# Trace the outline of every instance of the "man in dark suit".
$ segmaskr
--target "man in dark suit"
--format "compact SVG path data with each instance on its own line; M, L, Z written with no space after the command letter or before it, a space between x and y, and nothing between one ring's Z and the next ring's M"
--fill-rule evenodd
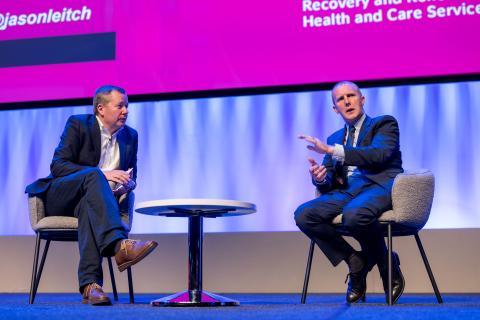
M120 271L122 271L146 257L158 244L152 241L129 240L127 230L121 219L121 208L118 202L121 196L130 192L136 187L138 135L136 131L125 124L128 116L128 98L124 89L114 86L104 86L97 89L94 99L94 115L72 115L68 120L51 162L49 177L38 180L25 188L27 193L42 196L45 201L46 211L49 216L73 215L78 218L78 239L80 255L78 274L80 291L83 296L83 302L95 305L111 305L110 298L102 291L103 274L101 265L102 257L114 256Z
M295 212L296 225L308 236L313 239L334 266L345 260L348 266L350 279L346 297L348 303L358 302L366 293L366 275L376 263L382 277L385 293L388 294L387 251L378 217L385 211L392 208L391 192L395 176L403 171L399 141L399 131L397 122L392 116L368 117L364 111L365 98L356 84L346 81L336 83L332 91L333 111L341 116L345 122L345 127L332 134L325 143L314 137L305 135L298 137L310 143L306 148L324 155L323 164L319 165L313 158L309 158L311 179L322 196L301 205ZM405 283L399 265L398 256L395 252L393 262L393 297L395 302L403 292ZM333 219L341 213L343 227L349 231L360 244L361 251L354 250L331 224Z

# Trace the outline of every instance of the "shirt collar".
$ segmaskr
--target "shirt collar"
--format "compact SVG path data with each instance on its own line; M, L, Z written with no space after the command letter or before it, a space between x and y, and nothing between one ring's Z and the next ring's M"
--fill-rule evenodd
M355 129L358 133L361 128L366 117L366 116L365 112L358 121L354 124ZM347 129L349 126L350 125L347 125Z
M111 137L112 139L117 137L118 133L122 130L123 130L123 127L122 127L118 130L112 134L110 134L110 133L107 128L106 128L98 115L96 115L96 118L100 128L100 131L102 135L110 138Z

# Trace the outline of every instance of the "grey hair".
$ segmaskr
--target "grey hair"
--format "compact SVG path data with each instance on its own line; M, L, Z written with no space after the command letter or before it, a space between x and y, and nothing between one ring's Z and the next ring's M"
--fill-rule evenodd
M106 85L99 87L95 92L95 94L93 100L94 114L96 115L98 112L97 108L99 104L104 104L108 103L108 100L106 96L108 96L112 91L116 91L122 94L126 94L126 90L122 88L117 86L111 85Z

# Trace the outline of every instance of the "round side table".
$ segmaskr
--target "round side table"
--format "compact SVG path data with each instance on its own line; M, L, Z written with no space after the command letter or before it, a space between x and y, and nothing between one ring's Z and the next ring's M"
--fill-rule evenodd
M135 211L142 214L158 216L173 217L185 217L189 219L188 230L188 249L189 253L188 282L188 290L155 300L151 302L151 306L235 306L240 304L239 301L234 300L202 290L202 257L203 235L203 218L210 218L236 216L250 214L256 212L256 206L251 203L231 200L209 199L169 199L167 200L158 200L142 202L138 204Z

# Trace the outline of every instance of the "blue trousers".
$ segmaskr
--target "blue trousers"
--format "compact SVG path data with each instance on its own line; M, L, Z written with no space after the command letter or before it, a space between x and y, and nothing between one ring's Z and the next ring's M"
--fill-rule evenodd
M128 233L122 222L118 203L103 173L98 168L90 167L70 175L54 179L51 183L45 197L46 211L49 216L74 216L78 218L78 241L80 256L78 275L80 291L88 284L94 282L103 285L102 257L114 255L114 247L117 241L128 237Z
M367 257L370 269L375 264L382 261L385 257L387 251L384 240L382 228L378 221L378 217L385 211L392 208L391 193L391 187L381 186L362 176L353 176L348 179L349 183L347 189L335 189L299 206L294 215L297 227L317 244L334 266L338 265L341 261L346 259L352 254L354 250L332 225L332 221L337 215L342 214L342 225L359 243L363 252Z

